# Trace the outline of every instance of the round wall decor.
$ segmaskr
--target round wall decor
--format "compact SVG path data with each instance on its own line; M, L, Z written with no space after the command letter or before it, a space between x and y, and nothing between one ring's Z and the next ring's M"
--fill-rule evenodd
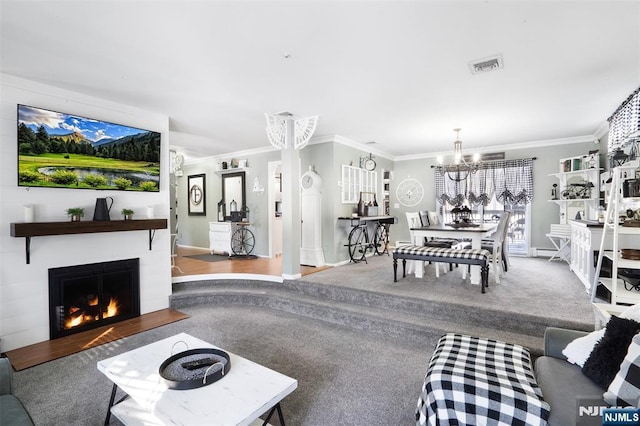
M424 194L424 189L421 183L417 179L413 178L408 178L402 181L401 181L396 190L396 195L400 203L406 207L410 207L414 206L418 204L422 201Z

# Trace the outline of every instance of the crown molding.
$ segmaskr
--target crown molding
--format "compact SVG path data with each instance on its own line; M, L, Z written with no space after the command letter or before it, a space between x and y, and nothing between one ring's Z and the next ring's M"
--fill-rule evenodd
M476 149L475 152L484 153L499 151L506 151L522 149L526 149L582 143L593 143L606 135L608 131L608 123L603 121L592 135L587 135L565 138L530 141L505 145L495 145ZM436 158L440 156L445 157L452 154L450 150L446 151L432 152L421 154L399 156L395 156L367 145L336 134L314 137L309 141L309 145L328 143L337 143L365 152L369 152L379 157L382 157L392 161L406 161ZM230 158L261 154L276 151L278 150L271 146L267 146L259 148L233 152L211 156L187 159L184 164L197 164L207 162L222 160L226 158Z
M394 157L390 154L375 148L370 145L354 141L348 138L335 134L326 137L331 139L323 142L332 142L341 144L364 152L368 152L377 156L393 161Z
M608 121L603 121L598 127L594 133L594 137L597 141L597 142L594 140L595 143L599 143L599 140L603 138L609 131L609 125Z
M264 147L239 151L232 152L204 157L194 158L185 161L185 164L191 165L192 164L197 164L205 162L214 162L228 158L232 158L256 155L277 151L277 149L271 146L266 146Z
M583 135L585 136L580 136L565 138L552 139L533 141L503 145L497 145L479 148L473 151L481 154L484 153L499 151L509 151L513 150L538 148L552 146L565 145L581 143L592 143L598 138L594 135ZM393 161L406 161L422 159L436 158L440 156L450 156L453 152L451 150L443 152L428 153L417 155L398 156L393 159Z

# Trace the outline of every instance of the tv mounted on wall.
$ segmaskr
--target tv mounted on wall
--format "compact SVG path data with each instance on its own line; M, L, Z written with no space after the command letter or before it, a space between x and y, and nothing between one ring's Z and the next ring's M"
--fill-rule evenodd
M31 187L45 187L158 192L160 179L160 153L161 137L160 133L54 111L18 104L18 186Z

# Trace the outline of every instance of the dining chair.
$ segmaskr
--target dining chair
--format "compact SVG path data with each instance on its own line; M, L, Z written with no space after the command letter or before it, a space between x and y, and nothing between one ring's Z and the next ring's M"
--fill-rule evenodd
M424 226L421 220L419 212L405 212L409 229ZM424 268L424 262L418 261L410 262L409 267L408 273L414 273L413 269L414 265L420 265ZM438 243L429 244L429 241L425 238L422 245L429 247L447 247ZM435 263L436 277L439 277L439 263ZM410 233L412 244L415 244L414 234L410 229Z
M433 237L429 239L425 238L425 245L432 247L456 248L455 246L459 245L463 241L459 239L449 238L443 238ZM419 215L421 223L421 226L426 226L437 225L439 222L437 212L435 212L424 210L419 211Z
M500 276L504 274L508 269L508 260L506 252L507 234L507 225L508 225L511 212L506 211L501 214L495 233L488 239L484 239L482 242L482 248L491 252L492 256L492 262L496 283L500 283Z

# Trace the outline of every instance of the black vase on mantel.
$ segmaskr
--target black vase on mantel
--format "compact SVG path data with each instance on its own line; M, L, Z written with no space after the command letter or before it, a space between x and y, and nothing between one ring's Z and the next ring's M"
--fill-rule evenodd
M358 203L357 212L357 213L359 217L363 217L365 214L365 204L363 200L362 193L360 193L360 198Z

